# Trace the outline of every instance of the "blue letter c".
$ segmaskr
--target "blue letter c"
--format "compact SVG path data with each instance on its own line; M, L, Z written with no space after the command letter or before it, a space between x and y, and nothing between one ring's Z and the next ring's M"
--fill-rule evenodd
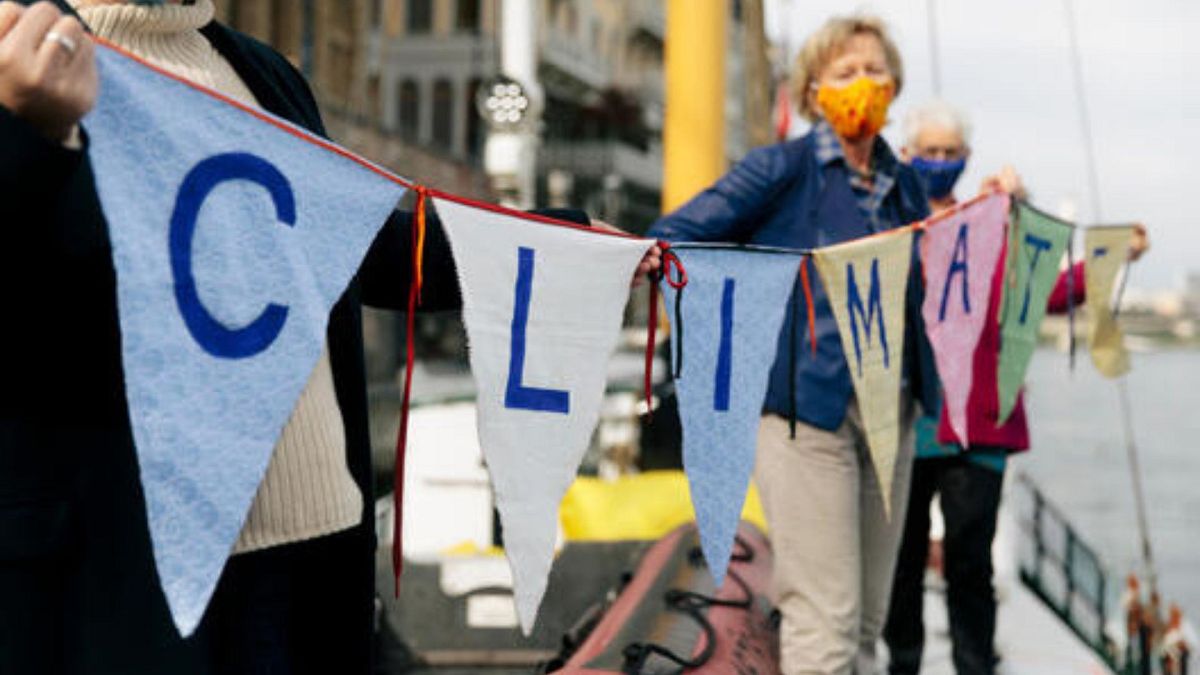
M209 157L198 164L184 177L170 222L169 247L176 302L190 334L207 353L220 358L235 359L250 357L266 349L279 335L286 320L289 308L270 302L259 316L243 328L226 327L210 314L199 298L192 268L192 246L199 212L206 198L221 183L233 180L251 181L267 189L275 206L276 219L292 227L296 220L294 196L287 180L277 168L262 158L246 153L227 153Z

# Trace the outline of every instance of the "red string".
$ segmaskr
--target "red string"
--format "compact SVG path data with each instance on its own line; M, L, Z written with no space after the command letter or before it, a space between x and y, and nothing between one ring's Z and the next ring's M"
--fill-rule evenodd
M655 356L656 336L657 325L659 320L658 311L658 300L659 292L657 278L651 277L648 284L649 288L649 301L647 325L647 339L645 351L644 392L648 420L652 418L652 391L653 365Z
M674 289L679 290L686 286L688 282L688 278L686 270L675 252L669 249L669 245L665 242L660 242L659 246L663 249L662 258L663 273L668 284ZM675 269L676 277L672 278L671 273L672 267Z
M396 598L400 592L400 579L403 568L402 539L403 499L408 425L411 397L411 383L414 364L414 322L416 310L419 303L422 283L423 250L425 237L428 190L422 186L416 186L415 222L412 231L412 273L410 279L406 323L406 349L405 372L396 449L393 492L393 535L392 557Z
M645 351L644 386L644 392L647 414L647 419L652 419L652 402L653 368L655 353L657 328L659 321L658 305L659 301L659 292L658 283L663 277L663 271L649 274L649 299L647 323L647 341ZM655 244L660 248L663 258L666 258L670 243L664 241L660 241Z
M647 340L645 354L644 391L648 419L652 419L652 380L656 341L656 334L659 318L658 308L659 298L659 281L665 279L670 286L678 291L687 284L686 271L678 257L670 248L670 243L660 240L656 245L660 248L662 259L662 270L650 276ZM676 272L676 277L672 279L671 272L673 266Z
M815 356L817 352L817 348L815 332L815 311L808 269L808 264L811 257L807 256L802 260L800 269L802 286L807 306L807 316L810 344L812 353Z

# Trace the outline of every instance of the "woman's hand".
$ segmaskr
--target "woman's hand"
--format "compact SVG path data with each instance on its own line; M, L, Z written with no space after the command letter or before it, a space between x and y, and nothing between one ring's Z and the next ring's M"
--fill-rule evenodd
M64 15L50 2L40 2L27 8L10 1L0 1L0 105L27 122L49 139L58 142L66 142L79 122L95 103L98 87L98 81L93 44L77 19Z
M1020 176L1011 165L1004 165L999 173L986 177L982 182L979 192L1003 191L1018 199L1023 199L1027 198L1027 192Z
M1149 243L1146 227L1141 223L1134 224L1134 232L1129 245L1128 254L1128 260L1132 262L1138 260L1149 248Z
M632 281L632 286L635 287L639 286L647 276L660 270L662 265L661 260L662 252L659 246L656 244L649 249L643 257L639 265ZM622 230L603 221L592 219L591 226L596 229L611 232L623 232Z

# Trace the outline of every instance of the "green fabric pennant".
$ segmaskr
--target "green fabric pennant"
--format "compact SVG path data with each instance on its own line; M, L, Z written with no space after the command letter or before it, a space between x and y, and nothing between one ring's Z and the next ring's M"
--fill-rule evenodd
M1045 315L1047 302L1059 273L1059 265L1072 232L1072 225L1051 217L1023 203L1017 203L1008 248L1001 327L1001 348L998 372L999 414L997 425L1003 424L1012 413L1037 341L1039 327Z

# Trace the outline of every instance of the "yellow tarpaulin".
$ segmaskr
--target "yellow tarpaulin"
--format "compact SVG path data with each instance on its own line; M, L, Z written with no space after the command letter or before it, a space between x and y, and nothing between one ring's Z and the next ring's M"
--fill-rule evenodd
M566 540L586 541L655 540L695 518L686 477L682 471L652 471L646 473L624 476L614 481L583 477L576 479L560 505L560 519ZM741 518L753 523L765 532L767 528L765 518L756 487L751 484Z

